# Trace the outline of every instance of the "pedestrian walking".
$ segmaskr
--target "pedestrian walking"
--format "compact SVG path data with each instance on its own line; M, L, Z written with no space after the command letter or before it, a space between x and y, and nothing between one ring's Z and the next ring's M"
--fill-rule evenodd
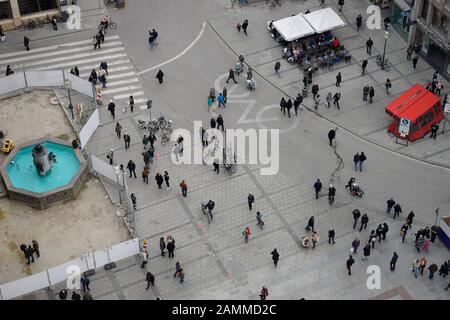
M409 46L407 49L406 54L407 52L407 60L411 60L411 58L413 51L414 51L412 46Z
M296 117L298 113L298 109L299 107L303 101L303 97L299 92L294 102L294 109Z
M31 265L30 264L35 262L34 257L34 251L33 247L30 246L32 245L29 245L26 250L25 253L25 255L27 259L27 265Z
M371 50L373 45L373 41L369 36L369 38L366 42L366 48L367 54L371 55Z
M333 205L335 198L336 190L334 186L330 184L328 191L328 197L330 206L331 205Z
M144 166L141 176L142 176L143 182L145 182L147 185L148 183L149 170L148 167Z
M242 29L246 36L248 35L247 32L248 25L248 21L246 18L242 24Z
M133 207L133 210L137 210L137 199L134 193L133 194L132 192L130 196Z
M285 100L283 96L280 101L280 111L282 111L285 116L286 102Z
M101 62L99 68L100 66L100 70L104 70L107 76L108 74L109 76L108 69L108 65L106 61L102 61L104 62Z
M218 131L220 127L222 127L222 131L224 131L224 122L222 114L219 114L216 120L217 126Z
M182 192L182 196L185 197L187 197L187 191L188 187L186 182L184 181L186 180L182 180L181 184L180 182L180 187Z
M369 86L366 84L363 88L363 101L367 101L367 99L369 92Z
M406 221L410 228L411 228L413 221L415 215L413 211L410 211L410 212L407 217L406 220Z
M432 280L434 276L434 273L438 271L438 267L437 264L434 263L432 264L428 267L429 273L429 279Z
M424 239L424 243L422 249L426 251L427 252L428 252L430 245L430 240L428 239Z
M307 223L306 227L305 228L306 231L312 231L313 233L314 229L314 216L311 216Z
M278 75L279 78L281 78L280 71L279 71L281 67L281 65L280 61L277 61L274 66L275 74Z
M353 227L353 229L356 229L356 226L359 219L361 215L360 211L358 209L354 209L352 212L354 222Z
M24 36L23 41L25 47L27 51L30 51L30 49L29 45L30 41L28 37Z
M81 286L82 284L83 293L87 293L85 292L90 291L89 284L90 284L90 280L87 276L83 274L80 280Z
M359 13L357 17L356 18L356 22L357 30L359 33L362 23L362 15L360 14Z
M396 264L398 259L398 254L395 252L394 252L392 257L390 261L390 269L391 271L395 271Z
M97 48L97 46L100 50L101 48L101 44L104 40L104 34L103 34L100 32L95 35L96 47L94 48Z
M365 213L364 213L361 218L361 223L360 230L359 229L360 233L364 227L365 230L367 227L368 221L369 223L369 218L367 214Z
M448 262L446 260L440 267L439 271L439 275L445 278L448 274L450 269L449 269L450 267Z
M423 276L424 270L426 267L427 261L423 255L420 259L419 257L419 268L421 276Z
M371 246L370 243L367 243L363 249L364 258L361 259L364 261L365 261L369 258L371 250Z
M417 278L419 273L420 267L420 263L419 259L414 259L412 263L412 269L411 269L415 277L416 278Z
M371 103L373 102L374 92L374 88L371 86L370 85L369 92L369 102Z
M360 245L360 240L357 238L355 238L352 242L351 252L355 254L357 254L357 250Z
M264 221L262 220L262 216L260 212L258 210L256 216L257 223L258 227L259 225L262 231L264 225Z
M158 72L155 77L155 79L156 77L161 85L163 82L164 73L163 72L160 68Z
M292 107L292 101L293 100L289 99L288 100L286 103L285 111L286 109L288 113L288 117L290 118L291 117L290 115L290 111Z
M424 238L421 234L415 242L415 246L416 250L420 253L420 249L424 244Z
M383 233L383 225L381 224L379 224L376 230L376 235L378 239L378 242L381 242Z
M317 232L315 231L313 231L311 237L312 242L313 246L313 249L315 249L316 244L319 240L319 236Z
M279 254L276 248L271 252L272 258L272 259L274 263L275 269L277 266L277 265L279 258Z
M14 72L14 70L13 72L10 66L11 65L7 65L5 75L8 76L15 73Z
M407 223L406 223L401 227L400 232L401 237L402 235L402 241L404 244L405 240L407 234L408 228L409 228Z
M121 133L122 127L119 122L117 122L115 127L115 131L118 138L121 139Z
M314 83L311 88L311 90L313 95L313 99L315 99L319 91L319 87L317 83Z
M254 195L250 193L249 193L247 198L248 202L249 209L251 212L252 208L252 207L255 201Z
M316 179L318 180L314 183L315 195L317 200L319 198L319 194L322 188L322 184L320 180L321 179Z
M112 165L113 165L114 161L113 162L114 154L114 149L111 148L107 156L107 159L109 159L109 164Z
M359 157L358 166L361 173L362 171L364 161L368 160L367 159L366 154L365 156L364 152L361 152L360 156Z
M339 102L341 94L338 92L336 92L333 97L333 104L337 106L335 107L339 108L337 109L340 110L340 107Z
M385 85L386 90L386 94L389 95L389 89L391 89L392 85L391 80L388 78L385 83L384 85Z
M342 10L342 8L344 4L344 0L338 0L339 11L341 12Z
M360 159L360 156L358 152L357 154L355 154L353 159L354 163L354 168L355 172L357 171L357 167Z
M157 184L159 189L163 189L161 187L163 183L164 180L161 174L160 173L156 173L155 180Z
M418 64L418 55L416 54L412 60L413 64L413 65L412 69L415 70L416 70L417 62Z
M26 251L27 249L27 245L25 244L21 244L19 248L20 248L20 249L23 253L25 257L26 259L27 257Z
M402 213L402 209L400 205L401 204L396 203L398 204L395 204L393 208L394 208L394 216L393 218L395 219L397 215L398 215Z
M336 77L336 87L340 87L340 83L342 82L342 77L341 72L339 72Z
M32 240L32 245L33 249L36 254L36 257L39 258L40 256L39 244L38 243L36 240Z
M223 106L224 109L226 107L225 102L225 98L223 94L224 93L220 93L218 97L217 96L218 106L220 109L220 106Z
M332 146L332 143L335 138L336 134L336 130L332 129L328 132L329 145Z
M169 179L170 179L169 175L167 171L165 171L164 174L164 180L166 184L167 188L165 189L168 190L170 189Z
M226 81L227 84L231 78L233 80L236 85L237 83L237 81L235 79L235 72L233 68L230 68L229 71L229 75Z
M326 103L328 108L330 109L332 100L333 100L333 96L331 92L329 92L326 97Z
M95 69L94 68L91 72L90 77L89 75L88 81L91 82L94 87L96 86L98 79L97 73ZM109 101L112 102L112 100Z
M238 22L236 26L236 28L238 31L239 33L241 30L242 26L240 22Z
M175 242L175 240L169 235L166 240L166 247L168 251L168 257L170 258L174 258Z
M367 59L364 59L362 63L362 76L364 75L365 71L366 68L368 63Z
M218 175L220 171L219 166L220 168L219 164L219 161L216 157L213 162L214 171L215 171Z
M184 269L181 268L181 265L178 260L176 263L176 267L175 265L176 269L175 272L173 276L175 279L175 277L179 277L180 275L179 276L180 272Z
M377 237L376 231L374 230L372 230L369 236L368 244L369 243L371 246L373 250L374 248Z
M243 237L244 235L245 243L248 243L249 236L251 235L249 227L247 226L242 233Z
M386 213L388 213L389 214L391 210L394 206L396 203L392 197L387 201L387 208Z
M335 244L335 230L333 229L331 230L329 230L328 233L328 240L329 244Z
M431 228L431 237L430 241L433 243L435 242L438 232L438 227L434 225Z
M347 269L348 271L348 275L351 276L351 268L352 266L355 262L352 256L353 255L349 255L349 257L346 262Z
M125 133L123 137L124 138L125 146L126 151L129 147L130 148L131 137L130 136L128 133Z
M130 159L127 165L127 169L129 170L129 178L131 178L133 174L136 179L137 177L135 171L136 166L135 163L131 160Z
M436 123L432 125L431 130L430 140L432 137L435 141L437 133L439 129L439 124L437 121Z
M153 274L149 271L148 271L146 275L146 279L145 279L147 283L146 291L147 290L148 290L150 286L154 286L155 282L155 278Z
M267 288L263 286L260 292L260 296L259 294L261 300L266 300L266 297L269 295L268 290Z
M386 236L388 231L389 231L389 227L388 227L387 223L383 223L382 230L382 239L385 240L386 240Z
M111 114L113 118L114 121L115 117L115 103L114 105L113 100L110 100L109 104L108 105L108 110Z

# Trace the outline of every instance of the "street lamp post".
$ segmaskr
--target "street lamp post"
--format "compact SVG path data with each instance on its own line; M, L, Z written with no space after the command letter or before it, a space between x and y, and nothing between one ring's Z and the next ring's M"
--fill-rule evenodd
M65 87L68 89L69 105L68 107L71 113L72 120L74 120L73 106L72 103L71 96L71 92L70 90L72 86L71 85L71 80L67 79L65 81Z
M387 42L389 35L389 31L386 31L385 29L384 39L385 37L384 47L383 52L382 63L381 67L383 71L385 67L385 55Z
M120 204L122 204L122 199L120 189L119 175L121 170L120 169L119 165L115 165L117 166L114 166L114 171L116 175L117 179L118 188L119 198Z

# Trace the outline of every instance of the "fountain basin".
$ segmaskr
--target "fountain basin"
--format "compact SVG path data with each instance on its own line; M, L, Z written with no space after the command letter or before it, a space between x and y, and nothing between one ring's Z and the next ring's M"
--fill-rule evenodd
M9 199L20 201L35 208L42 209L46 208L53 204L72 199L76 197L88 175L87 164L79 149L73 149L71 145L60 139L48 138L42 138L25 143L17 146L5 160L0 168L0 173L4 181ZM40 176L33 164L32 149L37 144L42 144L49 151L56 155L56 162L47 176Z

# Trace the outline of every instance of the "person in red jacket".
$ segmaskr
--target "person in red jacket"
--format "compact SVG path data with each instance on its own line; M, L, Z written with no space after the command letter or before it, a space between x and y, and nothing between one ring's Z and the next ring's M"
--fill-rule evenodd
M260 293L260 299L262 300L266 300L266 297L269 295L268 290L267 288L263 286Z

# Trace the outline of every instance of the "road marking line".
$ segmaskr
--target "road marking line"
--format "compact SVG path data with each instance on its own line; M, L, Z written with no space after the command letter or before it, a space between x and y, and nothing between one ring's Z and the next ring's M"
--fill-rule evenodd
M111 72L121 71L126 70L133 69L133 66L129 65L130 66L124 66L113 68L108 68L108 71ZM115 65L130 63L130 60L126 59L121 59L123 60L118 60L110 62L108 62L108 67ZM81 66L78 68L80 71L85 70L90 70L95 69L99 67L99 64L94 64L96 65L89 65ZM66 71L70 72L70 69L66 69ZM90 76L90 72L86 74ZM82 76L82 74L79 75Z
M128 94L118 95L113 97L114 100L129 99L129 97L130 95L134 97L139 96L141 96L145 94L144 91L138 91L140 92L136 92Z
M65 50L55 51L42 54L32 55L31 55L24 57L14 58L7 60L3 60L1 61L1 65L5 65L23 61L38 59L49 57L57 56L67 54L78 52L87 51L89 50L91 53L93 49L94 50L92 46L88 46L90 47L82 47ZM106 47L115 47L119 45L119 46L123 45L121 41L115 41L117 42L112 42L104 44L103 46ZM67 58L66 56L63 58Z
M157 65L141 71L136 74L141 75L161 67L178 59L182 56L193 47L203 34L206 28L206 22L202 22L202 28L200 32L191 44L181 52L181 53L174 57L162 63Z
M37 61L20 64L16 64L13 69L31 67L29 66L34 66L61 61L67 61L72 59L85 58L95 57L101 55L123 51L125 51L125 47L117 47L119 48L115 48L104 50L96 50L92 52L61 57L43 60L39 60Z
M133 78L131 79L124 80L113 82L107 82L107 86L111 87L112 86L125 85L129 83L134 83L139 82L139 79L137 78Z
M102 94L106 94L122 92L127 91L131 92L142 88L141 85L138 85L136 86L120 87L118 88L102 90Z
M118 58L123 57L128 57L126 53L122 54L120 54L105 56L101 56L90 59L85 60L81 60L71 61L64 63L42 67L40 67L33 70L46 70L70 67L87 63L90 63L100 61L104 61L110 59Z

